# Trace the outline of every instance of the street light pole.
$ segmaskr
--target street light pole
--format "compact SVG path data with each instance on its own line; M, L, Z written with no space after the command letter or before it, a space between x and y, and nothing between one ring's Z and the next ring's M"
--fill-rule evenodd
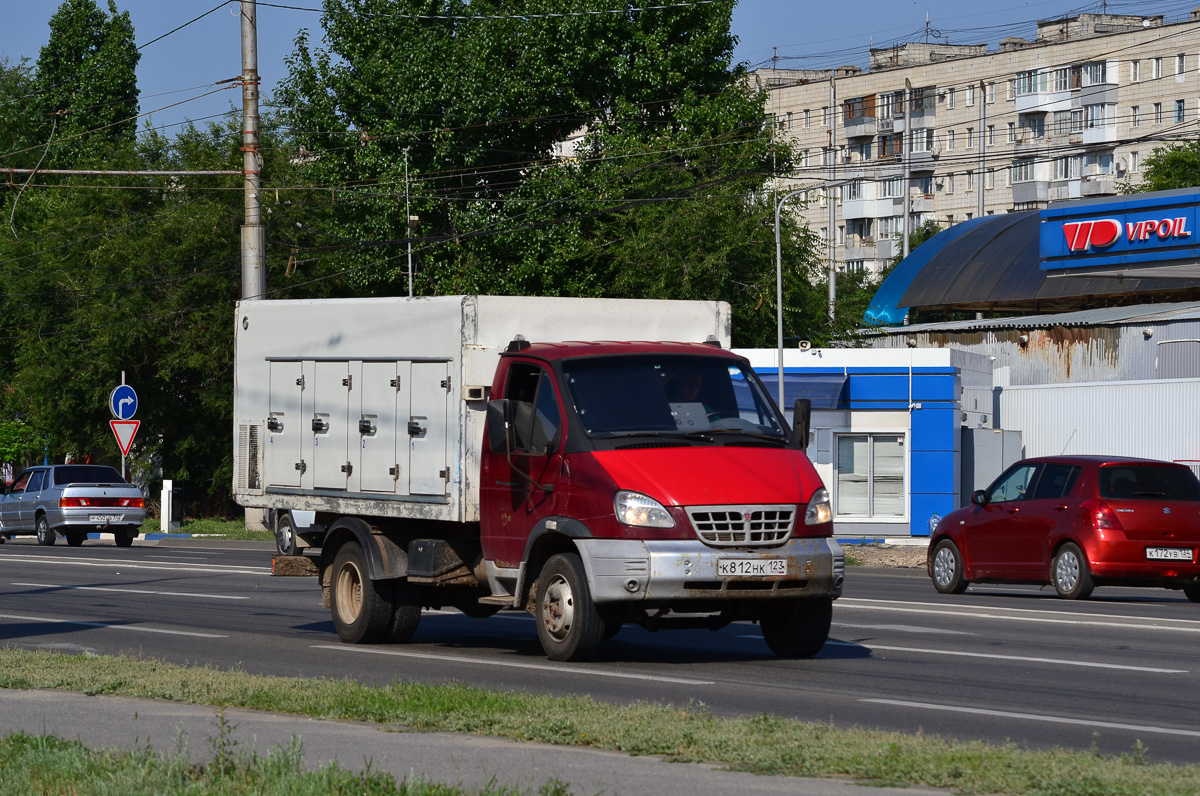
M780 222L781 208L788 199L798 194L808 192L809 188L794 190L786 194L775 204L774 225L776 252L777 322L778 372L778 404L781 412L784 411L784 376L783 353L783 320L782 263Z

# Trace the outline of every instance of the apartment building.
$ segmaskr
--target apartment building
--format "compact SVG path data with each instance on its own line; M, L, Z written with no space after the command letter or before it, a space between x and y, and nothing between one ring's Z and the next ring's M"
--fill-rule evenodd
M822 70L758 69L751 76L769 95L767 107L776 135L787 138L797 150L796 169L778 188L789 191L812 187L789 204L814 232L834 241L838 269L880 271L901 248L906 194L911 229L931 219L944 228L977 216L1043 208L1053 201L1116 194L1122 182L1138 183L1144 159L1157 147L1200 133L1200 11L1197 7L1186 21L1166 23L1163 16L1087 14L1038 22L1036 40L1008 37L997 46L917 42L870 50L869 70L851 66Z

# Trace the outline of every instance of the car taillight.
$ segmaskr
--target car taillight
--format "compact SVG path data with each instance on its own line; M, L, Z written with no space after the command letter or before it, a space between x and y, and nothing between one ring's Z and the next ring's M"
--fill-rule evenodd
M1097 530L1114 530L1118 531L1123 530L1122 526L1114 511L1105 503L1096 503L1092 510L1092 514L1094 525Z
M73 497L61 497L59 500L59 508L71 508L86 507L90 505L87 498Z
M126 507L137 508L144 508L144 498L128 498L122 500L121 505Z

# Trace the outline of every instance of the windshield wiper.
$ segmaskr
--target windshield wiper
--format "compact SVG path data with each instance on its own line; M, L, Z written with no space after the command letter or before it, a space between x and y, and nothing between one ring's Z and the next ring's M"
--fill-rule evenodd
M691 441L698 439L711 443L712 439L706 436L710 431L702 432L698 431L694 432L648 430L646 431L631 431L609 432L603 438L624 438L645 436L649 437L677 439Z
M789 440L785 437L759 432L745 430L721 428L713 428L706 431L707 434L734 434L739 435L776 442L782 445L786 445Z

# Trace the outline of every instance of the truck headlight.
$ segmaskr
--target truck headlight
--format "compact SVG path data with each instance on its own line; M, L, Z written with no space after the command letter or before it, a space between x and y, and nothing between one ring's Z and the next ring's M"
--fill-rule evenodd
M617 520L629 526L660 528L671 528L675 526L674 520L662 505L654 499L640 493L622 490L617 493L615 499L615 511Z
M810 500L805 513L805 525L814 525L827 523L832 520L832 510L828 491L823 487L817 489Z

